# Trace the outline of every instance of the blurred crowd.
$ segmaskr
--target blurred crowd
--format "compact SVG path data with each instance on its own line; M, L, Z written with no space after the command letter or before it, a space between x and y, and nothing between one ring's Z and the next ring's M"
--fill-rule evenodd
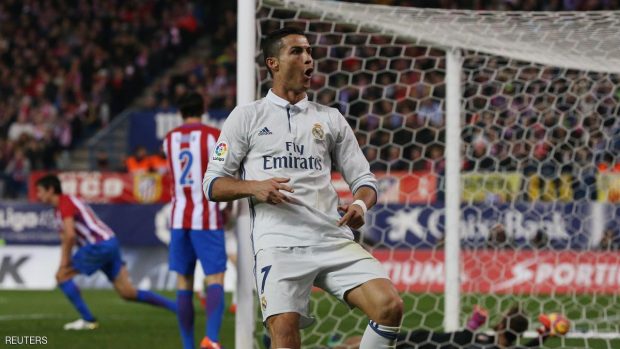
M25 180L31 170L62 168L62 154L105 125L148 87L151 92L145 100L145 107L165 110L173 108L175 100L186 91L195 90L204 93L210 116L224 117L235 107L236 99L236 4L232 2L141 0L120 1L84 0L8 0L0 2L0 155L0 167L6 194L14 196L25 191ZM599 171L619 171L620 95L618 76L548 69L480 56L471 56L465 63L468 84L464 87L466 116L463 132L463 171L521 171L555 178L564 173L579 174L586 182ZM445 117L445 60L441 51L406 44L390 45L391 37L364 34L343 36L329 34L335 28L314 20L309 29L317 66L312 82L311 99L340 109L356 132L358 140L374 171L444 171ZM590 10L619 8L617 0L523 1L443 0L437 1L376 0L371 2L391 5L486 10ZM175 72L156 77L168 69L202 33L208 33L209 50L192 53ZM265 94L270 85L265 68L260 68L261 94ZM279 26L279 21L261 22L262 31L267 32ZM593 195L590 182L585 190L583 195ZM96 154L104 164L107 154Z
M429 8L458 9L484 10L493 11L585 11L614 10L620 8L620 3L616 0L549 0L545 1L533 0L377 0L367 1L345 0L352 2L369 2L387 5L420 7Z
M200 35L204 18L203 7L199 1L129 0L2 0L0 6L0 162L5 195L12 197L23 195L25 188L25 180L31 170L62 168L67 151L105 125L128 105L157 76L167 69Z
M210 28L208 28L210 44L207 52L195 52L183 63L178 71L155 83L153 87L153 93L147 101L147 107L151 108L168 109L174 106L174 102L188 90L197 91L205 96L205 105L212 117L225 117L236 105L236 27L237 23L235 2L218 2L210 5L210 13L215 15L209 17Z

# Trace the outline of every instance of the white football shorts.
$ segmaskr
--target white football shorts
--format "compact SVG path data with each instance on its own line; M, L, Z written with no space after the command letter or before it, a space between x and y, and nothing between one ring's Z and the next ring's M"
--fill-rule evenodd
M309 312L309 302L313 285L326 291L345 303L344 298L346 292L370 280L381 278L388 279L388 275L382 265L368 252L355 242L350 240L343 240L343 242L328 245L297 247L275 247L259 250L255 257L255 276L259 301L261 307L264 323L270 316L288 312L295 312L300 314L300 329L310 326L314 321Z

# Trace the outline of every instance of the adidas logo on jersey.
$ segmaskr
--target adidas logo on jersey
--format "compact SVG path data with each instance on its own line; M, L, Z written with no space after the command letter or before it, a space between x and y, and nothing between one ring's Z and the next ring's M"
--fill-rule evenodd
M266 127L265 127L259 131L258 135L261 136L266 135L270 135L273 133Z

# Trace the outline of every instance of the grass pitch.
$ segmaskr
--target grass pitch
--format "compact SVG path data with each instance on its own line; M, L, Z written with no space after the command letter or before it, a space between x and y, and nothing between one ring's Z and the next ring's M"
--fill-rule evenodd
M123 301L112 290L82 290L83 297L100 323L100 328L93 331L62 331L63 324L78 318L77 313L59 290L49 291L0 291L0 348L19 347L38 347L71 349L128 348L180 348L181 344L175 315L167 311L146 305ZM556 311L561 306L570 318L583 318L584 313L588 320L575 323L577 331L596 330L608 332L618 332L620 313L620 300L618 295L589 297L531 297L464 295L463 300L463 312L468 313L474 303L483 305L492 312L496 309L506 309L513 301L521 301L533 319L541 308L547 311ZM314 348L325 344L331 335L338 332L346 336L361 334L366 326L366 319L357 311L353 312L322 293L314 293L311 307L320 318L320 323L303 331L303 348ZM441 296L426 294L404 294L403 298L408 312L402 328L429 328L440 329L442 324L443 300ZM553 338L546 343L548 348L581 348L604 349L620 348L620 340ZM222 342L226 349L234 349L234 315L226 311L222 331ZM6 336L46 336L47 345L9 345L6 341ZM204 334L204 313L196 299L195 331L197 345ZM496 322L501 314L491 315L490 323ZM170 298L174 297L174 292L163 293ZM230 295L227 295L227 309L230 302Z

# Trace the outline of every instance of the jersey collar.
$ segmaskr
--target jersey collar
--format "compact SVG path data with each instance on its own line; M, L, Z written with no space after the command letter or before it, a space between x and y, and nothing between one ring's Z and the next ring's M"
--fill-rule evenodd
M286 100L278 96L270 89L266 97L268 100L275 104L284 108L286 108L290 106L294 109L304 110L307 108L308 104L308 96L306 95L302 100L298 102L294 105L292 105Z

